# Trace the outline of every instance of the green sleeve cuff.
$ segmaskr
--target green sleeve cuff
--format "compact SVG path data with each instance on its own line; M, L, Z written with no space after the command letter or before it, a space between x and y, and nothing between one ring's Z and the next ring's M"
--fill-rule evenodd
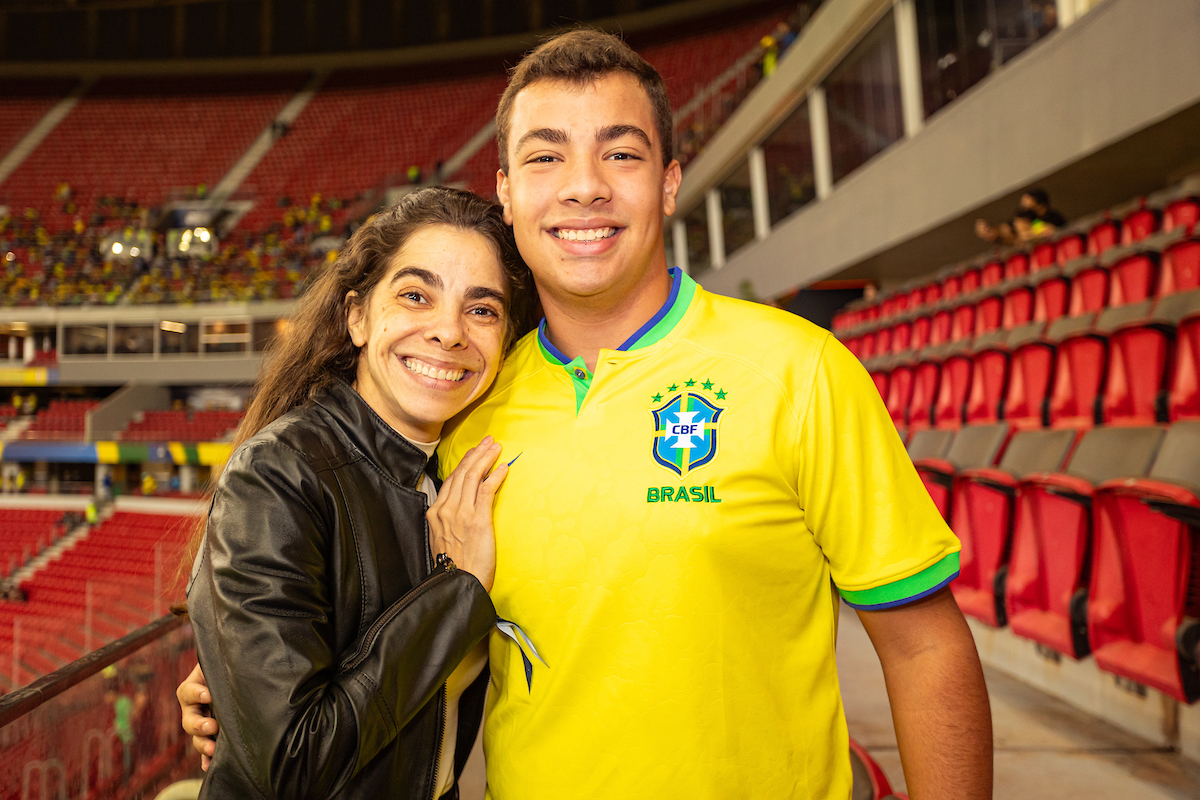
M871 610L884 609L913 602L937 591L947 585L958 576L960 569L960 554L956 552L946 556L936 563L915 574L900 580L866 590L852 591L839 588L839 592L847 604L855 608Z

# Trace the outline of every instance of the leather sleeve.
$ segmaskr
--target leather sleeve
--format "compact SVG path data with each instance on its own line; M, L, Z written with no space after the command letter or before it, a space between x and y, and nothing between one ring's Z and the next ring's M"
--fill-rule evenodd
M201 569L188 601L199 606L196 633L217 716L232 756L267 796L330 797L369 762L438 691L461 659L489 632L497 617L488 594L474 577L460 570L438 571L385 611L371 626L354 653L334 653L334 623L328 585L338 578L328 570L333 499L302 455L280 444L267 443L239 449L226 469L212 504ZM210 610L212 626L202 612Z

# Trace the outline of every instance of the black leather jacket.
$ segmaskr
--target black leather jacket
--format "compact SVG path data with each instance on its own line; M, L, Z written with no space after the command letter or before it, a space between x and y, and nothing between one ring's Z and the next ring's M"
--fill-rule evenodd
M432 798L445 714L444 682L464 656L486 636L498 618L488 595L476 578L445 563L433 564L424 515L428 502L417 486L427 458L379 418L350 386L340 383L313 403L279 418L234 453L220 479L209 515L208 528L188 588L188 606L220 736L213 761L205 777L201 798ZM488 674L486 670L461 698L454 770L460 774L480 725Z

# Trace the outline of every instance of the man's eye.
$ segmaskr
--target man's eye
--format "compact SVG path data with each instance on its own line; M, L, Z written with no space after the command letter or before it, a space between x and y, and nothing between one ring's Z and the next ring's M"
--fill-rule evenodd
M530 159L529 163L551 163L558 160L557 157L549 155L543 155L539 156L536 156Z
M618 152L609 157L615 160L641 160L636 154L624 152Z

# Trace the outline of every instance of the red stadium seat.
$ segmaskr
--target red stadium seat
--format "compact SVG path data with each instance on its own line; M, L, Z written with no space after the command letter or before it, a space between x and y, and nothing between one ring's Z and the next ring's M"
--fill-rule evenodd
M972 347L966 341L948 345L942 357L940 377L933 412L933 425L939 429L954 430L960 427L963 423L964 410L968 393L971 387L974 359Z
M1069 232L1059 237L1055 243L1055 264L1064 265L1068 262L1086 254L1088 247L1087 237L1077 232Z
M1111 249L1101 258L1101 262L1110 269L1110 278L1108 306L1119 306L1141 302L1153 296L1158 286L1159 252L1131 246Z
M1006 276L1006 262L1002 262L998 260L989 260L980 267L980 288L986 289L1003 282ZM1017 254L1009 259L1019 258L1022 254Z
M919 356L913 371L911 397L907 417L909 432L920 430L931 426L933 409L940 383L942 362L951 344L926 348Z
M1055 360L1055 347L1041 336L1046 329L1045 323L1035 322L1012 331L1005 342L1010 355L1004 400L1003 418L1018 430L1042 427L1047 420L1046 403L1053 377ZM985 402L991 397L989 392L984 398Z
M1016 513L1005 595L1009 624L1013 632L1078 660L1090 651L1087 635L1087 588L1092 530L1091 507L1094 487L1108 480L1145 476L1163 436L1163 428L1107 427L1088 431L1081 439L1064 472L1046 472L1025 476L1017 486Z
M1033 319L1043 323L1052 322L1066 313L1070 299L1070 279L1059 269L1050 269L1042 272L1033 278Z
M1076 440L1075 432L1068 430L1030 430L1015 434L1009 442L997 467L961 469L954 479L951 506L951 527L962 543L960 558L960 576L950 585L962 611L995 627L1002 627L1006 621L1004 598L1013 515L1013 502L1018 481L1027 475L1060 469Z
M1109 328L1110 350L1105 390L1102 405L1102 418L1106 424L1150 425L1168 421L1168 391L1172 365L1171 357L1180 323L1187 318L1200 316L1200 291L1170 296L1157 301L1109 310L1102 315L1097 327ZM1182 344L1183 350L1188 349L1186 339Z
M966 296L972 294L980 289L982 285L982 276L980 268L976 267L969 267L961 273L960 282L960 296Z
M1048 421L1053 427L1091 428L1096 422L1096 402L1102 390L1107 353L1107 340L1094 329L1097 313L1076 317L1062 318L1051 324L1043 338L1045 342L1055 346L1053 376L1048 399Z
M1200 420L1200 314L1190 313L1180 319L1178 325L1167 402L1168 419L1173 422L1183 420ZM1193 291L1188 296L1196 296L1197 292Z
M1162 257L1158 295L1163 296L1200 288L1200 238L1186 234L1178 234L1172 233L1181 237L1165 246Z
M1001 287L1002 295L1000 326L1003 330L1011 330L1028 323L1033 319L1035 301L1033 288L1027 280L1015 280L1007 283Z
M928 346L939 346L951 341L952 319L952 311L945 301L932 315L930 325L928 337Z
M1088 627L1094 659L1100 668L1154 688L1184 703L1200 700L1200 673L1197 669L1196 643L1200 598L1200 422L1185 422L1170 427L1146 479L1103 482L1094 494L1095 521L1094 550L1088 614Z
M1163 213L1163 231L1185 230L1193 228L1200 220L1200 198L1193 195L1178 198L1168 203Z
M896 355L910 351L912 347L912 330L913 326L911 314L895 322L892 328L890 353Z
M918 352L928 346L931 328L931 317L927 314L923 314L913 318L908 351Z
M1057 264L1057 246L1052 242L1044 240L1032 246L1027 262L1027 272L1037 272ZM1026 273L1015 273L1009 277L1017 277Z
M1122 244L1129 245L1145 239L1158 231L1161 219L1161 212L1156 209L1146 207L1143 200L1142 207L1126 215L1122 222Z
M1002 286L995 291L983 294L975 303L974 322L974 329L969 336L974 337L986 335L1000 329L1003 324L1005 296L1001 292Z
M960 275L953 274L944 278L940 285L940 296L939 301L952 302L958 299L959 295L964 293L962 285L962 279Z
M1063 274L1070 279L1070 290L1067 308L1067 315L1075 317L1102 309L1107 305L1110 293L1110 269L1098 259L1089 256L1063 266Z
M892 419L898 430L905 432L908 424L908 411L911 401L913 390L913 376L915 365L910 359L895 361L889 372L888 388L885 404Z
M974 335L975 325L976 303L970 299L964 299L951 310L950 342L960 342L968 340Z
M1096 258L1110 248L1117 245L1121 240L1120 223L1111 219L1106 219L1091 228L1087 236L1087 254Z
M1009 428L1003 424L964 427L957 431L932 429L914 434L909 444L909 453L921 479L938 509L947 521L951 520L954 475L960 470L991 467L1002 453L1008 438Z

